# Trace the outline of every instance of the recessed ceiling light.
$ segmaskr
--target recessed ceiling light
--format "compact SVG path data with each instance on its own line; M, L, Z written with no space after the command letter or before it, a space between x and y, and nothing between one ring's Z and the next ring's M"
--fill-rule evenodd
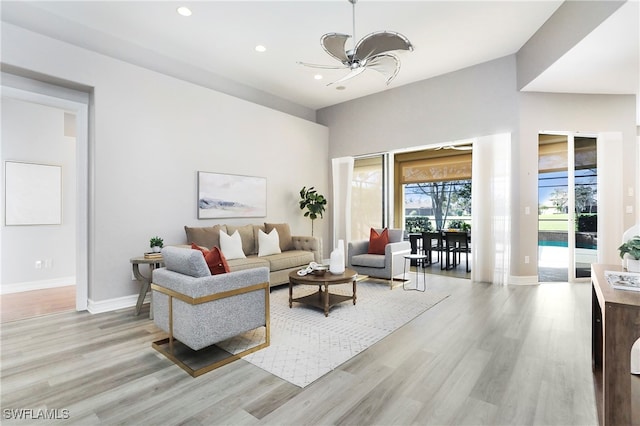
M317 75L314 75L314 79L316 80L320 80L323 79L323 76L319 74L315 74Z
M177 8L177 13L183 16L187 17L192 15L192 11L187 7L183 6Z
M255 50L258 52L264 52L266 51L266 47L262 45L256 45Z

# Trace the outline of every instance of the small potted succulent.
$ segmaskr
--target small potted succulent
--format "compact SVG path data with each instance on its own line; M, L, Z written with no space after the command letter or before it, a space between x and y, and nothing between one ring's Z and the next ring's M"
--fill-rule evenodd
M620 253L620 257L624 260L626 255L627 266L627 270L631 272L640 272L640 236L636 235L629 240L622 244L618 249Z
M161 250L163 246L163 239L157 236L150 238L150 247L152 251L152 252L159 253Z

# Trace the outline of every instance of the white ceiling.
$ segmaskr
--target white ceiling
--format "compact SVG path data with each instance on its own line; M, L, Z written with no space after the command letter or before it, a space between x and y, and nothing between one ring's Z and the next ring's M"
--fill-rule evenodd
M414 52L400 52L402 67L396 79L387 87L380 75L370 70L343 84L345 91L326 84L347 74L342 70L320 70L324 80L313 79L319 70L298 65L298 61L322 64L338 63L323 51L319 42L321 35L328 32L352 33L352 8L348 0L244 1L193 1L187 2L153 1L122 1L16 2L3 0L2 5L2 20L90 49L134 62L155 63L160 71L165 57L184 65L188 69L207 72L288 100L311 109L317 109L428 78L515 53L557 9L563 1L395 1L361 0L356 4L356 39L374 31L387 30L403 33L415 47ZM631 0L569 52L529 85L525 90L586 93L638 93L638 0ZM175 12L179 5L188 5L194 14L183 18ZM266 46L267 52L258 53L253 49L258 43Z

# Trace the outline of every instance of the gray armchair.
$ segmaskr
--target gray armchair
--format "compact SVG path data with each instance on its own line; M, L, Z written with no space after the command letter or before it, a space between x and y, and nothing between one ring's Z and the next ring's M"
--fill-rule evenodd
M168 334L168 338L153 342L153 347L194 377L198 376L228 363L243 356L268 346L270 342L269 307L269 269L262 267L216 275L212 275L201 252L187 248L167 247L162 250L165 267L153 270L152 282L154 323ZM193 352L259 327L265 327L265 341L257 346L200 367L192 367L187 364L185 353L190 357L194 356ZM181 350L177 350L178 342L190 348L192 352Z
M411 250L410 241L404 241L404 231L401 229L393 229L389 228L389 243L385 247L385 254L368 254L369 242L368 240L349 242L348 246L347 261L348 267L363 275L367 275L374 278L380 278L390 281L390 288L393 289L393 282L397 280L395 277L403 273L404 265L404 254L410 254ZM376 230L380 232L383 230Z

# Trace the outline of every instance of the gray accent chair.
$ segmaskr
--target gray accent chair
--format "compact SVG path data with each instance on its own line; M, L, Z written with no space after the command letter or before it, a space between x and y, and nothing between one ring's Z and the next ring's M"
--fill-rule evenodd
M161 329L168 333L168 337L152 343L153 347L194 377L198 376L270 345L269 305L269 268L262 267L216 275L212 275L201 252L189 248L165 247L162 252L165 267L154 270L152 275L153 305L154 322ZM229 354L224 358L199 367L190 366L183 354L187 353L189 357L194 357L193 351L198 351L230 338L260 327L265 327L265 342L237 354ZM180 343L191 349L191 353L183 348Z
M393 229L389 228L389 243L385 247L385 254L368 254L369 240L354 241L348 243L347 266L362 275L389 280L390 288L393 289L394 281L402 281L402 279L396 279L397 276L403 273L404 267L404 255L410 254L411 250L410 242L404 240L404 231L401 229ZM382 229L376 229L377 232L382 232Z

